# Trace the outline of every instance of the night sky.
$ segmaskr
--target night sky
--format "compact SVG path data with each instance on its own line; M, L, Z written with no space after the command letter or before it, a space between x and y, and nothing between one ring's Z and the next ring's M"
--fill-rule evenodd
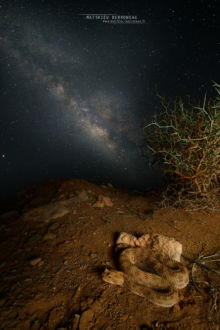
M160 93L172 98L178 95L183 96L189 94L196 99L202 99L205 92L212 90L212 79L220 84L220 19L217 9L217 1L166 1L162 0L144 1L105 1L97 2L69 1L0 1L0 68L1 72L0 91L0 199L14 198L16 192L27 184L41 183L50 178L83 178L96 183L111 183L117 187L124 186L137 189L149 189L160 185L161 177L141 155L142 132L143 118L151 119L152 114L160 109L160 104L155 94L156 84ZM126 19L118 17L126 15L134 16ZM108 17L96 17L101 14Z

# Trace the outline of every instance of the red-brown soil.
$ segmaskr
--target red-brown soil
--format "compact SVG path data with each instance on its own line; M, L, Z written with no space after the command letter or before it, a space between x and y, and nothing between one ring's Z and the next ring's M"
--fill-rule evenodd
M210 255L220 251L220 212L189 211L182 209L157 209L156 204L161 191L139 192L135 190L117 189L110 185L100 186L78 179L64 181L51 180L42 185L31 185L19 193L16 203L0 217L1 253L0 269L1 273L0 284L0 329L81 329L200 329L218 329L220 322L220 287L219 274L193 263L186 259L182 259L190 271L190 284L182 290L179 304L171 308L157 307L144 298L137 296L124 287L115 286L102 281L101 274L105 268L116 268L114 250L115 240L120 232L127 232L137 236L151 232L173 237L183 245L183 255L194 260L201 255ZM50 212L50 215L46 214L47 204L65 201L67 200L71 201L68 205L69 213ZM100 194L111 199L114 206L94 207ZM220 261L206 263L205 266L220 270ZM199 292L195 286L196 282L199 287ZM194 281L192 279L192 265L193 269ZM220 255L216 259L220 260Z

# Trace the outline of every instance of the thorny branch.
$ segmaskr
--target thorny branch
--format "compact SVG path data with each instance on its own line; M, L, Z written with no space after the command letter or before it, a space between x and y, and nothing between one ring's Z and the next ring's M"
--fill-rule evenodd
M146 148L152 151L154 159L153 166L158 166L163 172L168 181L168 188L164 193L163 200L163 204L184 206L186 205L191 206L200 204L207 205L207 208L215 209L216 200L220 195L220 189L219 185L220 181L220 85L213 81L213 87L217 93L217 97L213 99L207 99L206 93L202 105L194 106L190 103L185 106L181 98L176 98L172 103L165 100L165 98L159 95L163 109L159 115L154 114L154 120L143 127L143 131ZM177 195L180 191L182 192L177 201ZM168 189L172 186L172 189Z
M215 287L210 283L212 282L204 281L200 281L195 279L195 269L196 265L200 266L202 268L220 275L220 272L215 269L210 267L205 264L208 262L218 262L220 261L219 256L220 258L220 251L219 251L215 253L207 256L204 256L200 255L197 259L193 259L185 256L183 255L184 258L193 264L191 274L192 272L192 280L193 284L198 292L202 294L200 287L201 284L205 284L208 289L209 287L209 295L211 295L213 303L211 308L208 314L208 319L212 321L212 315L214 311L217 311L218 307L218 297L220 297L220 294L219 287Z

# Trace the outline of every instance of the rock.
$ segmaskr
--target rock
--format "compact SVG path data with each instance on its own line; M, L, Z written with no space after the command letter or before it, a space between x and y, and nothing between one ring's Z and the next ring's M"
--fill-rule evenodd
M82 191L81 191L77 197L78 197L78 201L80 202L88 200L88 195L86 191L84 190Z
M95 314L102 312L104 305L103 306L103 301L100 299L98 299L94 301L91 307L91 308Z
M105 206L112 207L113 205L113 204L110 198L102 195L98 195L98 199L96 203L92 205L94 206L93 207L103 208Z
M90 256L92 258L98 257L97 256L97 254L95 253L90 253L89 257Z
M58 199L61 200L66 199L67 195L65 194L60 194Z
M48 329L57 329L57 328L61 322L63 322L64 315L64 311L63 308L57 307L53 307L55 308L51 309L49 314L48 321Z
M35 266L41 262L43 260L39 257L37 258L35 258L30 261L30 264L33 266Z
M79 326L80 316L79 314L75 314L74 317L73 323L72 330L77 330Z
M82 190L78 195L72 198L65 200L64 199L61 203L66 206L71 206L72 203L84 202L84 201L88 200L88 195L86 191L84 190Z
M79 324L79 330L83 330L87 329L87 330L91 329L93 325L92 326L93 315L94 317L94 312L90 309L86 310L86 311L82 313Z
M102 208L104 207L104 204L100 202L95 202L97 203L93 204L93 207Z
M121 210L117 210L117 212L115 213L120 214L124 214L125 212Z
M45 240L43 241L47 240L51 240L56 238L57 236L53 233L47 233L44 237L43 239Z
M180 311L181 309L179 305L180 304L177 304L173 306L171 310L172 313L175 313Z
M167 255L172 259L177 261L180 262L180 258L182 253L182 244L174 239L173 237L170 237L154 233L142 235L142 236L138 238L133 235L123 232L119 235L115 245L126 244L132 247L140 246L141 247L150 247L150 248L159 252L163 255Z
M62 204L64 203L62 202L54 202L31 210L26 212L23 216L24 220L31 220L39 222L45 221L43 222L48 222L52 219L54 219L65 216L67 214L70 212L70 209Z
M121 321L123 321L123 322L127 320L129 316L130 315L126 314L122 316L121 315L121 319L120 317Z

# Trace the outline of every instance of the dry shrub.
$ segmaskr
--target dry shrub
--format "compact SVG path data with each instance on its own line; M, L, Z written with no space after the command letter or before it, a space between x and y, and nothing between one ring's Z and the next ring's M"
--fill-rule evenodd
M163 111L157 115L155 114L152 122L143 127L144 141L144 146L152 151L154 159L153 166L162 170L167 182L165 190L163 192L163 197L160 206L165 207L171 205L177 207L187 207L190 209L203 208L210 208L215 209L219 199L220 193L220 92L220 85L214 82L213 87L217 94L215 98L209 98L205 95L202 105L192 105L189 100L185 106L181 98L177 98L173 101L169 102L163 97L159 95L163 109Z

